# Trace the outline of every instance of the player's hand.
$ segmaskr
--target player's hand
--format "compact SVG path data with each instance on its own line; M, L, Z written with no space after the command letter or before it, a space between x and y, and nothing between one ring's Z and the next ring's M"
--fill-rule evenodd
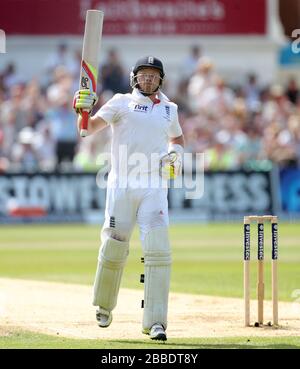
M98 99L97 94L88 90L79 90L75 92L73 102L73 107L77 114L81 114L81 111L84 110L88 111L89 113L90 114L95 104L97 103Z
M180 154L176 152L172 151L174 152L170 152L162 157L160 160L160 174L162 178L167 180L172 179L174 179L180 175L181 175L182 169L182 158Z

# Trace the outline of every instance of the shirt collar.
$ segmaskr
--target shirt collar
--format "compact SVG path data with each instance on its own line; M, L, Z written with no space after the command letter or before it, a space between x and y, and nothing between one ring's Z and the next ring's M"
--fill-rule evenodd
M149 97L145 96L136 88L134 88L132 92L133 97L139 101L142 102L149 102Z
M132 96L137 99L137 100L141 102L146 102L144 103L151 101L151 99L149 97L145 96L136 88L134 88L132 92ZM162 100L167 101L169 101L168 97L159 90L157 94L158 99L162 101Z

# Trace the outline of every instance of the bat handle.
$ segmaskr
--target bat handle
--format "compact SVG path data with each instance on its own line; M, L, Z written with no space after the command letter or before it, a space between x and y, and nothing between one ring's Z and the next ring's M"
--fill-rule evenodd
M80 132L80 136L82 137L86 137L88 134L88 126L89 112L84 110L81 114L82 116L81 127Z

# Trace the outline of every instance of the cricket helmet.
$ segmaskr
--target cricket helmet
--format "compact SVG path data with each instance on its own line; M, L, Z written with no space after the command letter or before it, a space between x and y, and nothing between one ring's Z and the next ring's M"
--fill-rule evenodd
M154 68L158 70L159 70L161 79L158 88L161 86L165 75L163 65L161 61L157 58L152 56L148 56L138 59L130 74L130 85L133 89L135 87L139 88L136 78L137 74L138 71L143 68Z

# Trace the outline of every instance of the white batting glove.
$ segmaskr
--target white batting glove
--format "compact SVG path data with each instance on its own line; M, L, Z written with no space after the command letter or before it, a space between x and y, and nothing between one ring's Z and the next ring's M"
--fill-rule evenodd
M75 92L73 102L73 107L77 114L81 114L81 111L84 110L88 111L89 113L90 114L95 104L97 103L98 99L97 94L88 90L79 90Z
M182 146L180 145L174 144L170 144L169 147L168 154L164 155L160 160L160 173L161 177L167 180L172 179L174 179L180 175L181 175L182 171L182 159L184 150Z

